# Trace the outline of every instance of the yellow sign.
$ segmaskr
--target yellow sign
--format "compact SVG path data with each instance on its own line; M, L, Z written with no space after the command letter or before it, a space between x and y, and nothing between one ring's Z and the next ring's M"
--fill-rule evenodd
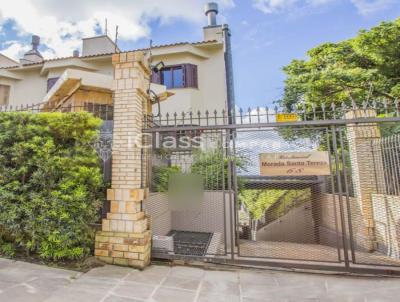
M276 153L266 153L260 154L260 174L263 176L322 176L331 174L330 170L329 157L328 152L322 151L313 151L311 152L298 152Z
M298 121L298 115L294 113L279 113L277 114L276 115L276 122L293 122Z

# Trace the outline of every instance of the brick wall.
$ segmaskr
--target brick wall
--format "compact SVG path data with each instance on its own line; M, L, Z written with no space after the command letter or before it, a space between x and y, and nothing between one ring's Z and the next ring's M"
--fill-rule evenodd
M145 215L142 204L147 195L148 190L142 186L147 167L143 163L141 146L135 143L141 134L143 122L143 116L149 108L149 100L146 94L150 72L143 51L114 54L112 60L115 68L113 86L114 96L113 100L114 108L114 123L112 157L112 179L111 188L107 193L107 199L111 202L110 212L102 223L102 231L97 233L96 238L95 255L101 260L107 263L143 268L149 264L151 251L151 232L149 228L148 219Z

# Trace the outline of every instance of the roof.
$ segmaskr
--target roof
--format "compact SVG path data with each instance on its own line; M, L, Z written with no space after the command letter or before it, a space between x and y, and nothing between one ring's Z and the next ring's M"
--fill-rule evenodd
M1 69L10 69L22 67L26 67L35 65L39 65L43 64L47 62L62 60L77 58L82 59L101 57L104 56L104 57L113 55L116 52L112 52L110 53L103 53L84 56L77 57L71 56L54 58L50 59L46 59L40 62L35 62L22 65L24 66L19 65L4 67L0 68ZM208 40L210 41L188 42L181 42L169 44L165 44L153 46L152 45L152 49L157 49L161 48L177 46L186 45L194 45L192 46L211 44L219 42L216 40ZM125 53L133 51L145 51L150 49L148 48L141 48L143 49L138 49L123 51L119 53Z

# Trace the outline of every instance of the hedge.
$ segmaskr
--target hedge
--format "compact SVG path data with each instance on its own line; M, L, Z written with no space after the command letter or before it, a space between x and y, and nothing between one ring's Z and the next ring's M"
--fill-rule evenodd
M67 260L82 258L90 254L93 243L93 231L89 224L96 222L101 199L100 194L103 184L99 160L93 145L97 138L101 121L87 113L28 113L16 112L10 113L2 112L0 116L0 254L12 256L19 252L38 254L42 259L53 261L62 259Z

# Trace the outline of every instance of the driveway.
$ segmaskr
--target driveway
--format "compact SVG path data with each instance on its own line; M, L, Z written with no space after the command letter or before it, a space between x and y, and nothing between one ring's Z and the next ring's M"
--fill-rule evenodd
M260 270L204 270L199 268L185 267L152 266L142 272L133 269L111 266L106 266L94 269L85 274L21 262L0 259L0 301L9 302L33 302L40 301L53 302L64 301L72 302L76 301L83 302L137 302L141 301L164 302L262 302L304 301L313 302L321 301L356 302L371 302L400 301L400 279L355 277L307 274L287 272Z

